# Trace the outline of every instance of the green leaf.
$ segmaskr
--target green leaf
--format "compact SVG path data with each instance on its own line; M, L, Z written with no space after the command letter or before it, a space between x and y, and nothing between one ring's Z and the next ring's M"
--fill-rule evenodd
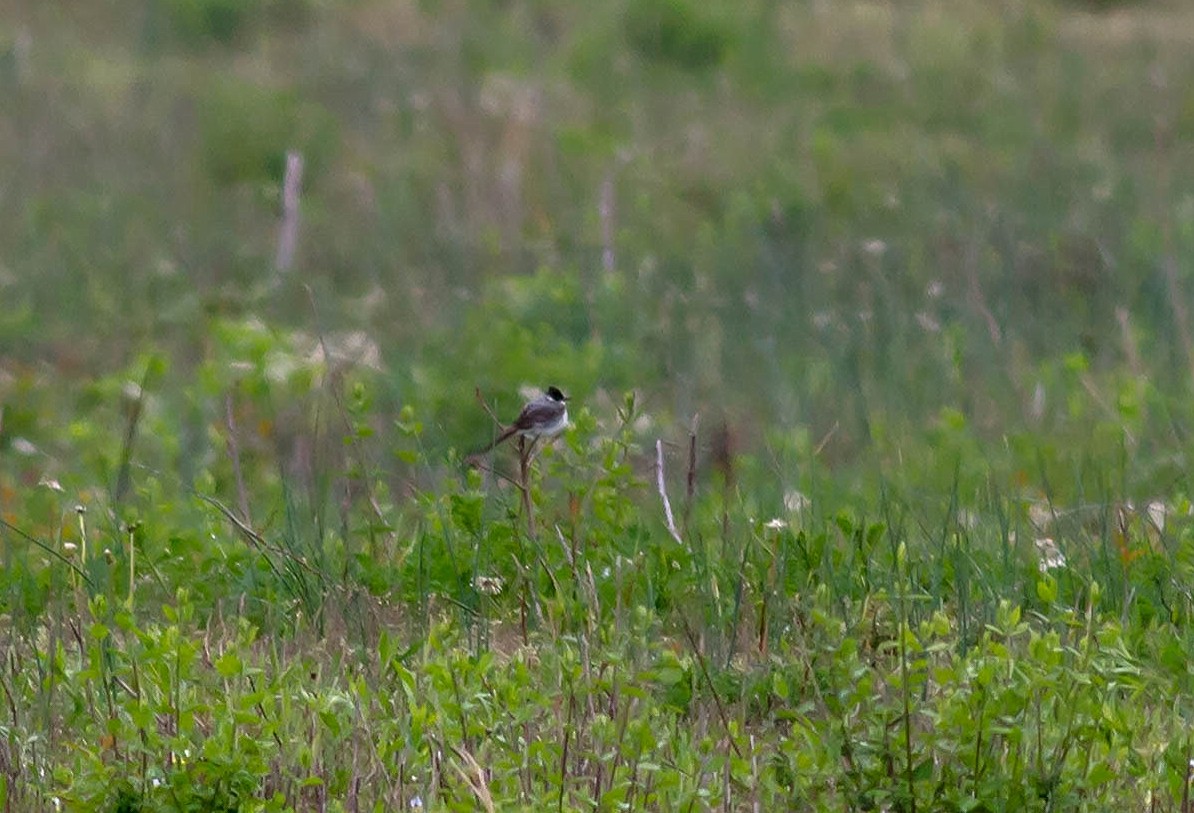
M1058 584L1056 579L1048 574L1043 574L1042 578L1037 581L1036 586L1037 597L1043 602L1051 605L1057 602L1058 594Z
M782 700L788 700L790 694L790 690L787 681L781 673L775 672L772 676L772 689L774 694Z
M242 661L236 653L230 652L219 657L215 662L215 666L217 671L222 677L227 678L240 674L243 669L243 665Z

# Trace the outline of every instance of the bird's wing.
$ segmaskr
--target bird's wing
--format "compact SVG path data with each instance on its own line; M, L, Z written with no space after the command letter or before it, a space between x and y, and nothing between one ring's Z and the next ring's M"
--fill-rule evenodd
M558 419L564 408L564 404L551 401L541 401L537 400L527 404L519 414L512 427L518 430L526 430L536 426L540 426L551 423Z

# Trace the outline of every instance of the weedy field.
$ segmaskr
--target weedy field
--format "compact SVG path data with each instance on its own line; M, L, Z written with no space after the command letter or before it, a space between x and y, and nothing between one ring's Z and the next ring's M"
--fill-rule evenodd
M0 18L0 252L0 802L6 811L563 810L1185 811L1191 809L1194 527L1189 475L1194 396L1194 8L1182 2L774 2L458 0L120 0L83 7L10 0ZM573 425L522 473L511 447L468 465L534 385L569 392Z

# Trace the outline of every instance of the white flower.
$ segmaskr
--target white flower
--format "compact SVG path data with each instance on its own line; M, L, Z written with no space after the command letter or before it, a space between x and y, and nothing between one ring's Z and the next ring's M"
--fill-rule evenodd
M60 483L55 479L43 476L39 481L38 485L60 493L64 492L64 490Z
M811 506L811 499L801 492L796 490L792 490L785 493L783 500L786 510L792 513L801 513L806 510Z
M877 239L866 240L862 245L862 248L865 253L871 256L876 257L882 256L887 250L888 246L883 240Z
M1046 392L1043 384L1038 382L1034 389L1032 401L1030 407L1030 414L1033 419L1038 421L1043 417L1046 405Z
M941 329L941 323L934 317L926 312L922 311L915 314L916 320L922 329L931 333L938 333Z
M39 450L32 442L22 437L16 437L11 442L11 446L14 452L27 457L36 455Z
M1151 501L1146 506L1146 514L1150 522L1158 532L1163 532L1165 527L1165 522L1168 511L1167 507L1163 502L1157 501Z
M1040 558L1038 565L1039 571L1044 572L1065 566L1066 558L1052 538L1045 537L1036 539L1034 543Z
M349 331L329 334L316 344L308 354L308 361L317 364L324 364L329 362L344 363L379 371L383 369L380 346L365 331Z
M788 527L788 522L780 518L773 518L764 524L764 528L771 530L780 530Z
M486 576L478 575L475 580L475 589L482 594L491 595L496 595L502 592L504 585L503 581L500 577L494 576Z
M1054 516L1053 511L1049 504L1043 501L1038 501L1033 503L1029 507L1029 519L1032 524L1038 531L1042 531L1051 524Z
M957 522L960 527L968 529L973 529L977 527L979 523L979 516L975 511L963 508L957 512Z

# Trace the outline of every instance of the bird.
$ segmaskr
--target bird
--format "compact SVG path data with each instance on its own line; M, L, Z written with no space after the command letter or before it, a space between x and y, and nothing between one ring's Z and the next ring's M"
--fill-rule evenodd
M568 415L566 402L570 399L557 387L552 384L541 394L525 404L516 419L510 424L487 446L477 454L487 453L513 436L528 438L533 442L543 438L554 438L564 431L568 423Z

